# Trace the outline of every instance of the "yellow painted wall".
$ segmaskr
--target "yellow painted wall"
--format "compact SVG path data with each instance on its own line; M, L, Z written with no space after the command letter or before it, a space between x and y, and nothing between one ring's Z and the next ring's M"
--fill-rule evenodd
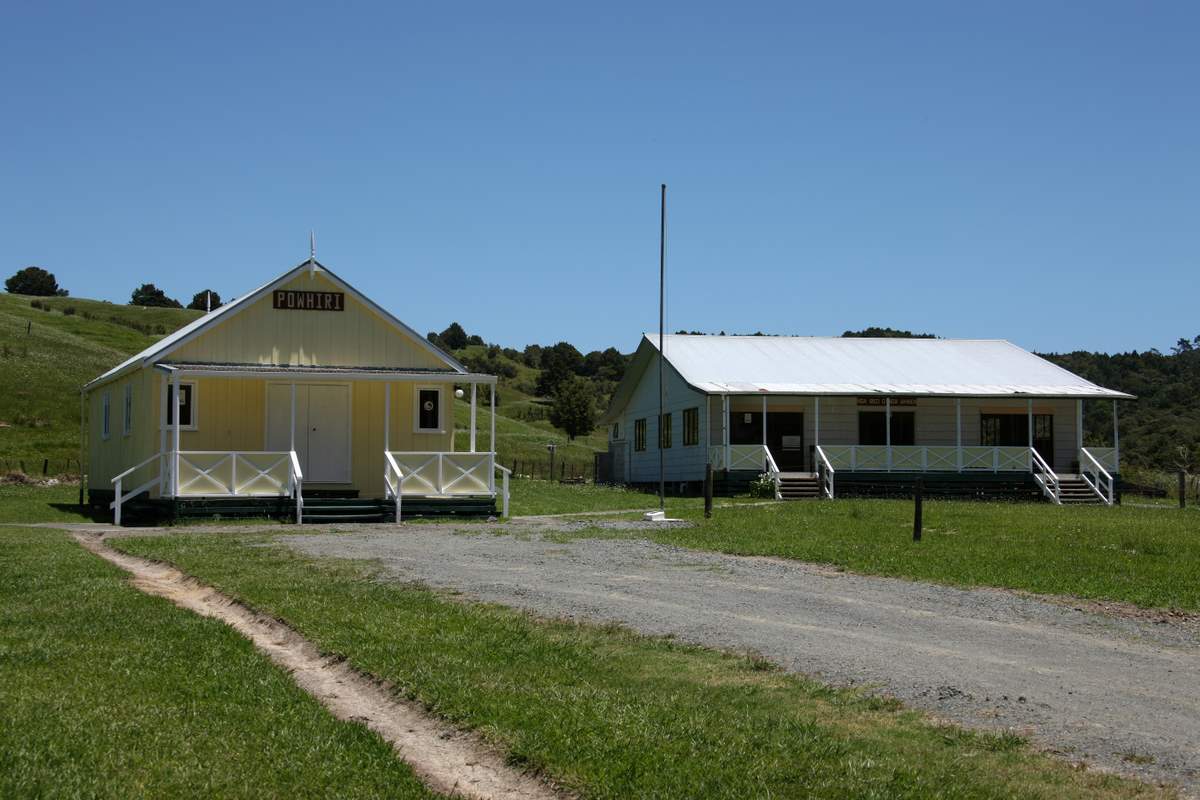
M160 393L164 376L153 370L141 370L92 392L89 398L89 489L111 490L111 477L160 450ZM196 430L180 430L181 450L262 451L266 443L266 379L257 378L231 378L205 377L194 379ZM392 451L450 451L453 439L453 383L432 381L419 384L392 382L390 440ZM330 484L330 488L357 488L363 497L383 497L384 382L375 381L350 382L351 485ZM414 406L415 386L441 386L445 431L439 434L415 433ZM121 431L124 385L134 385L133 433L126 437ZM110 438L101 438L102 398L106 392L111 395ZM157 473L151 465L130 476L123 486L127 490L141 484ZM172 431L167 429L166 450L172 449ZM305 483L306 487L319 488L319 484Z
M447 369L446 364L419 342L399 331L379 314L347 293L345 311L276 310L270 293L244 309L236 310L227 318L170 354L169 360L179 362L276 364L318 366L346 366L427 369ZM318 271L313 277L305 273L280 288L285 290L344 291Z

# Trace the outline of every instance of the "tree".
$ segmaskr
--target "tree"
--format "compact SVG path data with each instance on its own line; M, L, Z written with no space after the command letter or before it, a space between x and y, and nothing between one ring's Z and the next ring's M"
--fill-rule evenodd
M555 394L560 383L581 372L583 365L583 356L574 346L566 342L560 342L543 350L540 360L542 370L538 380L537 389L538 394L545 397L551 397Z
M183 308L178 301L166 296L164 291L158 288L153 283L146 283L134 290L131 297L130 305L156 307Z
M54 275L39 267L29 266L18 271L5 282L6 289L9 293L39 296L67 296L68 292L58 286Z
M555 392L549 418L552 424L566 432L570 441L577 436L589 434L595 427L595 412L594 395L591 383L586 379L576 376L572 376L559 383Z
M219 293L213 290L206 289L196 293L187 307L189 309L205 311L209 309L209 303L211 303L211 309L215 311L222 303Z
M902 338L933 339L938 338L935 334L923 333L917 334L910 331L883 327L872 326L859 331L845 331L841 336L847 338Z
M468 342L468 336L464 328L458 322L452 322L449 327L440 333L439 337L443 345L452 350L458 350L467 346Z

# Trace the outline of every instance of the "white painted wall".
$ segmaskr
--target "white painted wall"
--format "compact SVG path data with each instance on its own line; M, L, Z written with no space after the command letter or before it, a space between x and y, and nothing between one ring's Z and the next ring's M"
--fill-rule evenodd
M709 416L705 407L705 396L688 386L674 369L668 364L664 372L666 391L664 413L672 414L672 445L665 453L665 478L667 482L702 480L706 461L706 432ZM658 421L658 369L656 361L644 373L620 419L622 438L629 441L629 481L636 483L653 483L659 480ZM683 442L683 409L697 407L700 415L700 444L684 447ZM633 450L635 421L642 418L647 420L647 449L640 452Z

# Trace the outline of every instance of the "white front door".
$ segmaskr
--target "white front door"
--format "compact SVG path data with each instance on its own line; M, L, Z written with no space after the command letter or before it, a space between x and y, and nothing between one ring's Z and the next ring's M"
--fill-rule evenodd
M326 384L297 384L295 388L295 445L305 482L320 483L347 483L351 482L350 463L350 387L346 385ZM267 403L267 451L288 451L292 433L291 385L287 384L269 384Z

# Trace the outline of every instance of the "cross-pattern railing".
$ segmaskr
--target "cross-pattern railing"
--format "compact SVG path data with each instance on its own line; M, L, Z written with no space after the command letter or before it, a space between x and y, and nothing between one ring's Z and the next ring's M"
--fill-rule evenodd
M971 446L960 448L952 446L823 445L821 450L831 469L852 471L915 472L943 471L948 472L1028 472L1031 468L1030 449L1026 447L1003 447Z
M755 470L761 472L769 470L768 459L770 455L768 449L761 444L737 444L728 446L728 462L726 458L726 446L714 446L709 448L709 459L713 466L714 470Z
M1112 447L1087 447L1083 449L1092 460L1111 474L1119 474L1118 452L1116 448ZM1087 459L1081 455L1081 463Z
M178 475L175 493L177 497L241 496L255 497L270 496L289 496L292 492L291 478L294 468L290 451L181 451L178 455Z
M479 453L425 452L390 452L389 455L394 463L394 470L399 473L399 493L403 495L434 496L467 495L494 495L494 454L489 452Z

